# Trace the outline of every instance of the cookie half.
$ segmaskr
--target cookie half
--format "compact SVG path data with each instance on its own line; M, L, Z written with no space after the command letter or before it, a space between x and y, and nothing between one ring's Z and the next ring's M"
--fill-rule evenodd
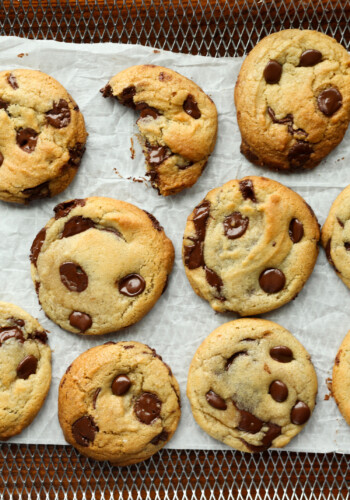
M194 418L203 430L213 437L236 449L247 452L260 452L272 447L283 447L297 434L302 430L314 409L317 390L317 377L308 353L292 334L276 323L255 318L237 320L225 324L213 331L199 347L191 363L188 377L187 392Z
M57 205L54 209L55 215L37 235L31 247L31 273L41 306L49 318L63 328L71 332L97 335L116 331L140 320L153 306L162 294L173 265L174 257L173 245L156 219L150 214L128 203L108 198L95 197L91 198L71 200Z
M70 365L61 381L59 389L58 412L60 424L66 440L86 456L101 460L106 460L120 466L136 463L149 458L169 441L176 430L181 415L179 386L169 367L153 349L141 343L130 341L116 343L112 342L90 349L82 354Z
M332 205L330 211L322 229L321 238L326 254L328 260L338 275L348 288L350 288L350 186L347 186L338 196Z
M340 143L347 129L350 118L350 58L346 50L334 39L315 31L293 29L281 31L270 35L257 44L244 61L238 77L235 89L235 101L238 123L242 137L241 152L254 164L280 170L310 169L314 167Z
M349 399L350 383L350 330L343 340L336 356L332 376L332 393L340 411L348 425L350 425L350 403Z
M85 128L84 119L77 104L60 83L50 76L39 71L22 69L0 72L0 199L7 202L27 203L35 199L53 196L64 190L74 178L85 148L87 134Z
M153 187L157 189L159 193L165 196L173 194L193 185L201 174L215 145L217 132L217 111L214 103L195 83L176 72L164 67L151 65L140 65L131 67L115 75L101 91L104 97L114 97L122 104L140 112L140 116L137 122L141 136L143 149L145 155L147 174L150 178Z
M0 435L0 439L7 439L18 434L32 422L42 406L50 387L51 379L51 351L47 343L47 334L43 327L30 315L18 306L10 303L0 302Z
M195 292L210 303L217 312L234 311L243 316L263 313L281 306L293 299L302 288L313 270L318 254L319 226L314 213L301 196L276 181L261 177L246 177L240 180L233 180L209 192L202 202L197 206L187 220L183 244L183 258L187 276Z

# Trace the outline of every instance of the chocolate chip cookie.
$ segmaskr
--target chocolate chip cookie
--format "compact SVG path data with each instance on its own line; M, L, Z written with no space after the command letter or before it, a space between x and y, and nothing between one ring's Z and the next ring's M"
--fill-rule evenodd
M350 382L350 330L343 340L335 359L332 378L332 393L340 411L348 425L350 425L350 404L349 400Z
M332 205L328 216L322 229L321 238L326 254L328 260L338 275L348 288L350 288L350 186L347 186L338 196Z
M183 249L183 258L187 276L195 292L210 303L217 312L234 311L243 316L263 313L281 306L293 299L302 288L313 270L318 254L319 227L314 212L297 193L277 182L263 177L246 177L241 180L233 180L209 192L188 218L184 236Z
M48 392L51 381L51 351L47 343L47 336L46 332L37 320L19 307L10 303L0 302L0 435L0 439L4 440L18 434L32 422L42 406Z
M31 267L32 277L41 306L49 318L63 328L74 333L83 333L88 335L109 333L130 325L138 321L153 307L164 289L173 264L174 252L172 243L166 236L163 229L153 215L128 203L108 198L95 197L68 201L57 205L54 209L55 215L37 235L31 247Z
M176 429L180 418L180 397L179 386L169 367L152 348L137 342L129 341L116 343L112 342L90 349L79 356L67 370L60 383L58 404L59 420L66 440L86 456L101 460L107 460L116 465L123 466L139 462L148 458L158 451L170 440Z
M190 366L187 388L187 394L190 401L194 418L204 431L213 437L236 449L247 452L261 452L270 447L283 447L297 434L301 431L309 419L314 408L317 390L317 377L308 353L292 334L276 323L255 318L237 320L225 324L213 331L199 347Z
M47 74L33 70L19 69L17 70L0 72L0 199L7 202L27 203L35 199L53 196L64 190L74 178L85 148L87 134L85 128L84 119L77 105L61 84Z
M195 83L183 76L167 68L151 65L140 65L131 67L115 75L101 91L104 97L114 97L122 104L141 112L137 122L141 136L143 149L146 160L146 168L153 187L157 189L159 193L165 196L173 194L193 185L201 174L215 145L217 132L217 111L214 103Z
M242 137L241 152L254 164L280 170L310 169L314 167L340 143L348 126L350 118L350 58L346 50L335 40L319 32L306 30L285 30L267 36L252 50L245 60L239 74L235 90L235 101L237 112L237 118Z

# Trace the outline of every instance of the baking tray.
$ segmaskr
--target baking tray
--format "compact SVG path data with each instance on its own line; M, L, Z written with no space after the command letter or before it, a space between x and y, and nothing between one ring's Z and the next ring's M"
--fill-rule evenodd
M199 451L163 450L147 461L130 467L116 468L105 462L97 462L81 456L70 446L53 446L0 444L0 497L5 499L20 498L56 498L60 499L111 498L165 499L172 498L234 499L269 498L276 499L349 498L350 472L348 468L350 455L299 453L272 450L256 456L233 451ZM317 29L334 37L350 50L350 1L332 0L307 1L303 0L286 1L252 0L188 2L153 0L93 1L5 0L0 3L0 34L80 43L109 42L137 43L171 51L214 56L240 56L246 53L263 37L274 31L287 28Z

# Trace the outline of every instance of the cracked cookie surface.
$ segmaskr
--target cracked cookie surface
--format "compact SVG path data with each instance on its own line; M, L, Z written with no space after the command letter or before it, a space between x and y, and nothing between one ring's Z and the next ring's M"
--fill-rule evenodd
M190 365L187 387L187 395L190 401L194 418L204 431L213 437L236 449L247 452L261 452L270 447L283 447L297 434L301 431L309 419L314 408L317 390L317 377L308 353L292 334L279 325L269 321L253 318L233 321L220 326L209 335L198 349Z
M254 164L280 170L310 169L314 167L339 144L345 134L350 118L350 58L346 50L335 40L319 32L304 30L284 30L266 37L253 49L244 61L238 77L235 89L235 100L238 124L242 135L241 152Z
M183 257L186 274L195 292L210 303L217 312L233 311L243 316L263 313L281 306L293 299L302 288L313 270L318 254L319 229L316 217L312 210L297 193L277 182L263 177L250 176L239 180L233 180L209 192L188 218L184 234Z
M71 332L89 335L113 332L137 322L152 308L163 292L173 265L174 257L173 245L156 219L149 213L125 202L103 197L93 197L68 201L57 205L54 209L55 215L37 235L31 247L31 273L41 306L48 317L63 328Z
M1 368L0 375L0 439L7 439L18 434L32 422L42 406L50 387L51 379L51 351L47 343L47 334L39 322L21 308L13 304L0 302L0 364Z
M85 128L84 119L76 103L60 83L48 75L39 71L22 69L0 72L0 199L7 202L27 203L33 200L53 196L64 190L74 178L85 148L87 134Z
M195 83L176 72L164 67L151 65L140 65L131 67L115 75L101 91L104 97L114 97L121 103L141 112L137 124L141 133L142 145L146 160L147 174L150 178L153 187L165 196L173 194L193 185L201 174L215 145L217 132L217 111L214 103Z
M170 440L176 429L180 418L180 393L178 384L169 367L155 351L148 346L134 341L114 343L110 342L90 349L82 354L70 365L60 383L58 407L59 420L66 440L85 455L100 460L107 460L118 466L128 465L139 462L148 458L159 450Z
M350 384L350 330L343 340L336 355L332 375L332 394L337 404L340 411L348 425L350 425L350 404L349 400Z

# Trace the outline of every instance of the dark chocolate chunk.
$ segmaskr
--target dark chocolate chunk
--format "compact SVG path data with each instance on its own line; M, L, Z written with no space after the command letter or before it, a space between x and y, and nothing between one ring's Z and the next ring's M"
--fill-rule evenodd
M16 326L12 326L10 327L6 327L0 328L0 345L6 341L7 340L13 338L17 340L22 343L26 340L25 339L22 331Z
M310 67L314 66L319 63L322 59L322 54L320 51L313 49L312 49L304 51L301 55L299 65L301 67Z
M250 180L244 180L239 182L239 188L244 199L249 199L254 202L257 202L255 195L253 184L254 183Z
M120 396L126 394L129 389L132 383L128 376L124 374L121 374L114 378L114 379L111 386L113 394L116 395Z
M38 136L38 132L31 128L21 128L17 130L16 137L16 141L19 147L24 151L29 154L33 152L35 149L37 142Z
M235 239L241 237L246 231L248 227L249 223L249 217L243 217L240 212L234 212L230 215L225 217L223 224L224 228L224 232L226 236L230 239Z
M281 434L281 428L278 424L268 423L268 429L265 435L262 440L262 445L259 446L251 444L242 439L240 440L253 452L262 452L268 449L271 445L273 440Z
M302 238L304 234L303 224L296 218L293 218L290 223L289 228L289 235L293 243L298 243Z
M310 417L311 413L310 409L307 404L301 401L297 401L291 411L291 422L296 425L301 425L305 423Z
M146 144L147 150L147 158L146 156L147 161L151 167L156 167L158 166L171 156L172 154L171 150L166 146L156 145L152 145L147 142Z
M77 444L85 447L89 446L89 444L93 442L96 434L99 430L91 416L84 416L76 420L72 425L72 433L75 440Z
M209 285L216 288L219 294L221 293L221 289L223 285L223 283L222 279L218 276L216 272L210 269L206 266L204 266L205 271L206 275L206 279Z
M73 199L59 204L54 207L55 218L56 220L62 217L64 217L68 215L72 209L78 206L85 206L86 200L84 199Z
M69 158L68 164L72 167L78 167L81 161L81 159L85 151L85 145L81 143L77 142L73 148L69 148L70 160Z
M65 285L68 290L79 293L83 291L87 288L88 284L88 277L84 270L78 265L73 262L66 262L61 265L59 269L61 281Z
M74 216L67 221L64 227L62 232L61 237L62 238L70 237L95 227L95 222L89 218L85 218L81 216Z
M318 106L320 110L324 115L328 116L332 116L342 105L342 96L340 92L335 88L328 88L320 93L317 99Z
M155 119L159 116L159 113L157 109L150 106L148 106L148 104L144 102L139 102L141 103L137 103L135 107L137 111L140 111L140 119L144 118L149 116Z
M265 423L259 419L249 412L244 410L241 410L236 407L240 414L240 419L238 427L238 429L247 432L254 434L255 434L260 431L262 427Z
M185 100L183 104L183 108L185 112L193 118L195 119L199 119L201 117L201 113L198 107L198 105L194 98L190 93Z
M162 432L153 438L150 442L155 445L158 445L160 441L167 441L168 437L168 432L163 430Z
M214 391L211 390L206 393L206 399L209 404L214 408L220 410L225 410L227 409L227 405L224 399L214 392Z
M162 231L163 229L163 228L160 224L158 220L150 213L145 210L143 210L150 219L154 228L159 231Z
M265 80L268 84L274 84L278 83L281 77L282 73L282 65L276 61L274 60L270 60L268 64L266 66L263 73Z
M45 182L32 188L27 188L22 191L23 194L28 195L26 199L28 201L50 197L51 195L49 187L49 181Z
M9 105L9 103L4 100L0 98L0 109L5 109L6 111Z
M259 281L260 287L267 293L271 294L272 293L276 293L283 289L286 281L285 276L283 272L277 269L267 269L260 274Z
M208 200L204 200L201 204L196 207L194 211L194 215L192 220L194 224L197 235L197 238L203 241L205 236L206 230L207 221L210 213L210 203Z
M333 266L337 273L338 272L339 272L335 266L335 265L332 259L331 254L331 238L330 238L327 243L325 249L325 251L327 259L332 266Z
M135 414L139 421L145 424L149 425L160 416L161 409L162 403L156 395L151 393L145 392L136 400L134 407Z
M59 129L68 126L71 120L71 115L68 103L65 99L60 99L58 103L53 103L52 109L46 112L46 118L48 123L54 127Z
M293 357L293 353L289 347L280 345L282 346L276 346L270 349L270 355L274 360L279 362L286 363L290 362L294 359Z
M290 162L291 166L295 168L299 168L303 166L309 160L311 155L314 151L313 147L309 143L301 141L299 141L291 147L288 153L288 161Z
M135 86L130 86L126 88L118 95L118 100L124 105L133 108L135 108L135 104L133 98L136 94L136 90Z
M16 77L11 73L8 77L7 80L8 82L14 90L17 90L19 88L18 85Z
M36 373L38 361L37 358L32 355L28 355L18 364L17 369L16 368L18 378L24 379L28 379L30 375Z
M350 242L345 242L344 245L345 248L348 252L350 249Z
M276 402L283 402L287 399L288 395L288 389L286 385L281 381L279 380L274 380L270 385L269 389L269 393Z
M274 124L275 123L280 124L284 124L288 125L288 132L292 135L296 134L300 135L301 134L308 137L308 133L304 130L300 128L296 129L293 128L294 124L294 118L292 114L289 114L284 117L285 118L279 119L276 118L274 110L270 107L268 107L267 110L270 117Z
M132 297L140 294L145 290L146 283L143 277L136 273L134 274L130 274L121 279L118 284L118 288L120 293L127 296Z
M113 97L112 87L108 84L106 86L101 89L100 88L100 93L101 91L103 97L105 98L109 97Z
M101 391L101 388L97 388L95 392L94 391L93 400L93 408L96 409L96 403L98 396Z
M76 328L82 332L84 332L90 328L92 324L92 320L90 316L87 314L82 312L74 311L70 314L69 319L69 321L71 325L75 328Z
M0 152L0 166L3 164L4 158L3 154Z
M22 319L15 319L13 320L16 325L20 327L23 327L25 325L25 321Z
M194 211L194 215L192 220L194 224L196 232L196 238L187 238L192 240L194 244L190 246L184 246L184 257L185 265L190 269L194 269L204 265L203 246L203 242L205 238L206 228L207 221L210 213L210 203L208 200L204 200L201 204L196 207Z
M245 351L240 351L233 354L233 355L228 358L225 367L226 372L230 367L234 361L237 357L243 355L247 355L247 352ZM246 340L255 340L253 339L243 339Z
M30 261L35 265L36 265L38 257L46 236L46 229L44 226L39 232L35 238L32 244L30 254Z
M29 338L40 341L41 343L46 344L48 339L46 331L35 331L35 332L29 335Z

